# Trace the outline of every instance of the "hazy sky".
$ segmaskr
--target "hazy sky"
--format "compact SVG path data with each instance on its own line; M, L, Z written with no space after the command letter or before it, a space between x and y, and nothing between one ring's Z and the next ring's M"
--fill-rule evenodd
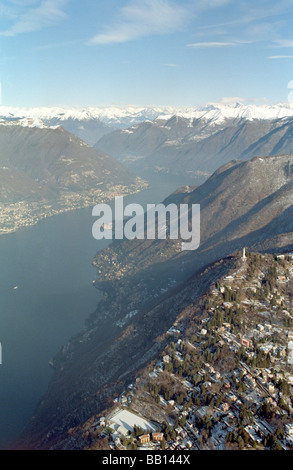
M2 104L11 106L94 105L132 104L141 105L182 105L191 106L209 102L234 100L261 103L287 102L289 93L288 84L293 78L293 0L254 0L33 0L0 0L0 79L2 86Z

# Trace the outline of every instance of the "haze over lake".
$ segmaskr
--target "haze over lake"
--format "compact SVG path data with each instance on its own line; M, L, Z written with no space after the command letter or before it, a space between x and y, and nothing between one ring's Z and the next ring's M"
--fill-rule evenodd
M4 447L17 436L32 415L35 407L46 390L52 371L49 365L50 360L66 342L68 339L83 328L85 320L95 309L101 294L93 287L92 282L96 275L96 271L91 263L96 252L106 247L111 242L106 240L96 241L92 236L92 208L90 207L43 220L37 225L0 237L0 340L2 347L2 364L0 368L0 448ZM163 177L155 186L141 193L125 198L125 203L135 202L142 205L160 202L181 184L179 179L168 183Z

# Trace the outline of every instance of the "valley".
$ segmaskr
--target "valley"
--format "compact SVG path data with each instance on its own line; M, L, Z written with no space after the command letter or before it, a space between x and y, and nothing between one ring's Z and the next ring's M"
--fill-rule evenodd
M97 466L198 465L198 456L227 457L258 456L279 459L293 448L293 39L293 0L253 2L224 0L125 0L121 1L33 0L7 0L1 2L0 95L0 446L1 450L54 451L81 451L82 459L91 456Z
M233 254L244 247L255 252L285 253L292 251L292 180L286 169L293 159L292 155L252 159L248 162L232 162L221 168L201 186L195 189L183 188L167 198L165 202L193 201L201 204L201 244L198 250L187 254L177 247L178 241L170 240L129 240L115 241L107 248L98 254L93 263L99 273L95 284L104 294L96 310L87 320L85 329L62 348L52 361L54 374L47 393L37 409L23 439L18 445L36 448L66 448L68 430L76 427L81 420L102 412L106 404L110 405L113 396L122 392L125 386L138 370L157 357L166 345L166 334L178 316L191 302L195 302L221 277L228 274L234 264Z
M126 158L108 153L98 147L93 148L61 127L52 128L38 121L4 122L0 128L3 150L2 162L5 175L1 180L2 216L7 231L35 223L41 218L111 200L117 195L137 195L148 186L142 175L149 174L150 195L157 177L164 185L174 185L175 181L182 181L183 185L174 190L162 202L166 205L200 205L200 245L196 250L188 252L182 250L182 239L128 240L115 240L93 257L92 264L96 271L94 286L102 295L95 310L87 316L84 328L63 345L50 361L53 372L48 387L26 428L12 445L19 449L80 449L90 445L83 437L83 430L102 413L113 406L113 399L120 397L142 370L154 361L158 361L171 340L168 332L173 331L182 312L191 312L190 306L207 300L211 287L224 277L230 276L244 247L250 253L281 255L292 252L293 214L292 209L293 171L293 157L286 136L290 134L290 109L273 109L269 119L249 114L242 115L238 108L231 111L237 116L213 115L213 122L206 124L205 117L189 118L179 116L155 118L152 122L136 122L135 127L107 133L101 138L122 151L124 146L115 140L117 135L133 136L138 128L142 132L137 140L145 150L159 148L162 135L172 131L183 141L187 139L186 128L196 130L199 139L192 139L193 164L177 154L182 172L169 163L170 173L154 169L147 154L139 159ZM266 156L255 155L256 144L252 143L251 136L261 136L261 127L266 134L276 134L276 143L283 136L283 149L288 152ZM107 437L102 433L94 438L94 446L104 445ZM187 335L187 330L182 331L181 341L195 345ZM204 132L203 154L201 158L197 146ZM215 153L207 143L214 138L218 139ZM264 137L261 153L268 150L268 140ZM232 158L235 148L243 148L240 156ZM234 139L236 135L246 137L246 148L241 140ZM241 160L247 147L251 147L251 153ZM138 177L132 172L137 163ZM134 155L139 155L139 149L134 147ZM140 398L135 401L140 411ZM166 219L168 234L171 226ZM281 147L275 143L271 150ZM15 185L15 181L21 181L23 185ZM192 165L197 169L195 174L192 170ZM158 154L154 161L159 162Z
M141 175L148 173L166 175L166 179L171 175L184 176L188 182L192 177L194 185L202 184L215 170L232 159L249 160L256 156L264 156L289 153L293 152L292 133L292 109L288 107L260 107L235 105L235 107L222 107L212 106L174 115L162 115L154 120L136 124L126 129L119 129L104 136L95 144L95 148L108 152L135 172Z

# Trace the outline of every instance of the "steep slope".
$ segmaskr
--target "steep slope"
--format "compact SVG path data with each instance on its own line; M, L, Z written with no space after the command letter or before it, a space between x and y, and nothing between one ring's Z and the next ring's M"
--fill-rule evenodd
M234 158L245 160L258 156L272 155L293 152L293 143L292 134L293 124L292 117L271 118L269 112L266 118L259 113L251 116L240 113L234 119L227 114L220 115L207 113L199 117L195 114L188 118L183 115L169 118L159 118L152 122L145 123L122 130L118 130L100 139L94 147L108 152L139 174L154 172L159 172L171 175L183 175L195 178L202 182L220 166Z
M25 121L0 122L0 144L1 148L0 165L0 201L5 219L3 229L9 225L9 211L15 209L11 205L18 202L35 203L34 210L43 211L42 204L55 204L54 210L70 209L77 205L81 207L104 198L108 199L119 192L126 193L135 192L145 186L143 182L132 174L113 158L105 153L97 151L75 136L65 131L62 127L50 128L37 121L25 120ZM22 206L20 214L17 218L21 218L24 213Z
M56 125L61 126L67 131L81 139L89 145L93 146L97 140L110 133L116 128L104 123L99 119L92 117L85 118L85 117L80 118L76 117L68 117L64 116L60 117L55 117L44 119L45 124L51 127Z
M231 268L230 255L244 246L257 251L280 251L293 250L293 155L253 159L247 162L234 161L217 170L208 181L196 189L184 188L171 195L165 202L201 204L201 245L197 251L183 252L177 240L149 240L117 241L97 256L94 262L99 272L97 286L104 290L104 296L95 313L88 321L87 328L68 343L52 361L55 371L47 393L37 409L34 418L17 445L20 448L62 448L62 440L70 435L70 430L109 404L114 394L118 393L133 373L156 355L164 345L162 338L180 311L204 293L208 286ZM226 257L224 264L216 262Z
M88 189L101 182L117 184L121 181L125 184L131 184L136 179L124 167L111 157L102 152L98 152L90 147L81 140L60 127L56 129L47 128L41 129L7 125L1 125L0 129L1 163L23 172L34 180L49 186L57 191L61 189Z
M261 244L266 242L279 233L290 232L292 227L293 179L292 175L293 155L288 155L263 158L255 158L247 162L234 160L223 166L218 170L202 185L194 189L188 187L176 192L164 201L166 205L171 203L182 204L201 204L201 220L200 224L201 238L199 250L188 252L182 251L181 243L176 240L140 240L117 242L108 248L108 259L116 258L119 268L115 269L113 263L103 261L104 253L99 254L95 262L98 267L102 266L103 270L99 278L99 282L119 279L121 271L134 274L142 272L146 277L146 270L151 267L168 272L180 279L193 270L195 265L199 268L206 263L216 260L219 252L224 256L229 254L232 250L256 244L261 250Z

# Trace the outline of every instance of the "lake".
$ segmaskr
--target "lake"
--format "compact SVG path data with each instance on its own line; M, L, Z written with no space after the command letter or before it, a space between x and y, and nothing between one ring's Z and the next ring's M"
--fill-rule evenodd
M92 235L92 227L94 220L92 216L92 208L85 208L45 219L36 225L0 237L0 341L2 348L2 363L0 367L0 448L3 449L12 440L17 437L32 415L37 404L46 390L52 373L49 361L67 341L72 336L83 328L85 319L94 311L101 295L93 286L92 282L97 272L91 264L96 252L108 246L110 241L106 240L96 241ZM157 203L161 201L180 185L180 180L166 182L164 177L151 188L139 194L125 198L125 203L135 202L144 206L148 203Z

